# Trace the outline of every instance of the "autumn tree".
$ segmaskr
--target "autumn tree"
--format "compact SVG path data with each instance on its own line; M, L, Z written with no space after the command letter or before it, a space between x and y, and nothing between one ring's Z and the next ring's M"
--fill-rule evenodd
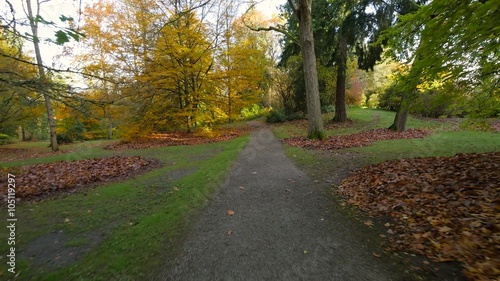
M33 38L33 43L40 82L40 86L39 90L43 95L47 112L47 116L49 125L50 136L50 140L52 151L57 151L58 147L56 131L56 125L54 117L54 113L52 108L51 99L47 87L48 81L43 63L42 56L39 43L39 37L38 33L39 27L39 21L35 19L39 18L41 1L36 0L35 7L35 11L34 13L31 0L26 0L27 11L27 15L29 19L30 26Z
M240 18L233 21L228 29L224 32L223 47L218 61L219 71L217 72L223 83L223 87L218 88L223 92L222 97L227 100L223 108L231 123L240 114L242 109L257 103L262 100L267 83L265 73L270 65L269 59L266 55L267 45L265 34L260 34L249 29L245 25L244 18L248 18L247 21L256 22L264 22L262 16L259 12L252 10Z
M147 81L153 85L154 91L147 97L149 104L157 117L150 121L156 122L159 128L165 128L172 125L183 128L189 131L209 120L213 111L214 97L214 90L211 77L213 64L212 46L205 36L206 32L204 24L199 21L195 12L182 12L174 14L175 20L163 27L156 43L152 61L146 73L141 79Z
M37 84L37 70L35 66L21 62L30 60L32 59L22 54L22 45L20 45L4 31L0 33L0 133L11 135L16 135L20 125L23 133L23 140L28 138L28 129L30 123L42 117L43 113L43 102L40 95L35 92Z

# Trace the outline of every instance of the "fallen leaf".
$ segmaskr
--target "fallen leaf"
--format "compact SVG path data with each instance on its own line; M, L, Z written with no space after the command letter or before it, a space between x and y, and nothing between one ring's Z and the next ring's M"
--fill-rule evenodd
M373 227L374 225L373 221L371 220L367 220L363 223L366 225L370 227Z
M227 210L227 215L232 216L236 213L232 210Z
M381 256L381 254L374 252L372 253L374 257L380 258Z

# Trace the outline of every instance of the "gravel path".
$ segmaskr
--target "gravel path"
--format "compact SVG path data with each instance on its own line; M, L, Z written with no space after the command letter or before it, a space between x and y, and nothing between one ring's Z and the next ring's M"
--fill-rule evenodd
M281 144L267 127L262 127L252 133L250 142L243 151L228 178L209 204L203 211L191 234L187 239L178 257L166 265L167 269L159 280L340 280L344 281L379 280L413 280L413 276L405 273L403 268L384 258L378 258L373 255L374 248L363 233L366 227L341 213L328 196L323 185L314 181L301 171L285 155ZM233 210L235 215L228 215L227 210Z

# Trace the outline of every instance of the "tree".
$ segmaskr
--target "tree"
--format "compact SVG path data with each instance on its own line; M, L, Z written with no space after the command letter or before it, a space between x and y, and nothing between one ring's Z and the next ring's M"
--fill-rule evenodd
M304 70L304 76L306 91L308 125L308 138L317 139L323 139L324 137L322 116L321 115L321 110L319 90L317 70L313 31L312 12L312 0L299 0L297 4L291 0L287 0L299 23L299 38Z
M37 85L37 69L32 65L21 62L20 60L29 60L32 59L23 55L21 46L17 46L5 32L0 32L0 61L0 133L11 135L16 135L20 125L24 133L30 120L38 119L42 116L43 110L41 96L32 89L33 85Z
M39 21L36 20L39 16L41 2L39 0L35 0L36 2L36 14L33 13L33 10L31 0L26 0L27 9L27 13L29 20L33 38L33 46L34 46L39 78L41 88L39 89L42 94L44 98L46 108L50 134L50 140L52 151L58 151L58 147L56 131L56 125L53 111L50 96L48 92L48 79L46 75L45 70L43 66L43 62L39 44L38 27Z
M151 99L151 106L157 110L161 109L163 118L168 117L178 125L189 131L207 121L213 110L214 101L212 79L212 69L213 65L212 46L205 36L205 26L199 21L194 12L183 12L173 15L177 19L170 24L163 27L155 47L154 58L147 72L143 78L153 85L156 93Z
M391 128L397 130L405 130L406 117L410 106L418 93L418 86L425 80L442 79L466 85L474 95L478 88L492 97L499 96L498 86L500 82L500 54L497 49L500 41L496 24L500 7L499 1L486 0L482 1L469 0L463 1L441 0L419 6L414 12L400 17L398 24L387 33L388 44L391 49L391 55L395 58L412 64L408 75L403 77L402 81L405 92L402 103Z
M267 43L265 36L263 36L246 28L244 18L250 18L253 24L257 22L263 23L262 15L258 12L253 10L246 13L244 16L233 21L225 32L222 44L223 45L218 63L219 69L218 74L223 82L220 90L225 94L221 95L228 100L224 108L230 122L240 115L242 109L257 103L262 100L267 83L265 75L268 67L270 65L269 58L266 57Z

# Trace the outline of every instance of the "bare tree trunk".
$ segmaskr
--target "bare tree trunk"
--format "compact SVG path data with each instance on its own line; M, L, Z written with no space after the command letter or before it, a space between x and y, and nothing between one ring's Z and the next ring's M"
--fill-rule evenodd
M415 92L408 94L406 91L402 96L398 111L397 112L394 119L393 123L388 129L401 132L405 130L406 130L406 125L408 117L410 105L413 99L416 94Z
M405 130L406 130L406 125L409 111L406 109L402 109L402 108L397 111L393 124L388 128L388 129L401 132Z
M57 151L58 147L56 131L56 126L52 107L50 97L47 92L46 86L47 80L44 68L39 45L38 30L38 23L34 19L34 17L31 4L31 0L26 0L28 15L30 22L30 26L32 31L35 53L37 62L40 81L42 82L43 87L41 90L44 97L45 104L47 112L48 120L50 135L50 139L52 151ZM38 16L40 8L40 4L39 0L36 0L37 14Z
M335 105L335 115L332 121L339 122L347 122L346 103L346 81L347 59L347 44L346 40L344 36L340 35L338 45L339 43L339 48L336 60L337 68L336 94ZM342 34L342 31L339 32Z
M108 117L108 139L113 139L113 127L112 118L110 117Z
M316 61L316 57L314 48L314 44L311 9L312 5L312 0L299 0L298 10L292 1L290 0L289 1L299 19L299 31L301 51L303 60L304 74L306 93L307 108L308 128L308 138L315 139L324 139L323 124L321 113L318 81Z

